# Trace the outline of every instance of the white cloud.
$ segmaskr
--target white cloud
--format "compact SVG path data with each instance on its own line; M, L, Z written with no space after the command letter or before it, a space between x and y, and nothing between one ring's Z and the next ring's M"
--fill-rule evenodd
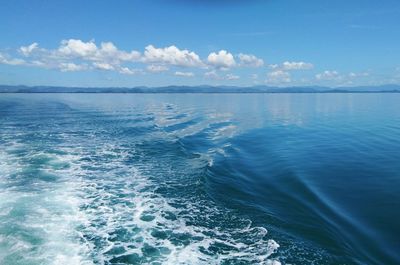
M118 71L119 73L127 75L131 75L142 74L143 72L143 70L141 69L134 69L126 67L121 67Z
M123 51L118 49L112 42L102 42L100 48L96 45L94 41L84 42L82 40L72 39L67 40L63 40L60 46L57 51L56 55L63 57L68 57L72 58L76 57L81 58L86 60L97 61L105 62L111 64L119 64L120 61L136 61L140 59L140 53L134 50L130 52Z
M207 60L209 64L219 69L225 70L236 65L233 55L225 50L221 50L217 53L214 52L209 54Z
M73 63L60 63L59 67L60 71L65 72L70 72L86 70L88 68L84 65L80 65Z
M315 76L317 80L332 80L339 79L340 77L339 73L337 71L333 71L327 70L321 73L315 75L317 76Z
M103 70L114 70L114 66L110 64L101 62L94 62L93 65L96 69Z
M74 39L70 39L68 40L64 40L62 41L60 46L58 49L58 51L61 55L70 56L82 57L89 58L95 55L98 49L96 45L93 40L88 42L83 42L82 40Z
M240 53L238 56L238 57L240 61L240 65L244 66L253 67L261 67L264 65L264 61L262 59L258 58L254 55L250 54L246 54Z
M313 64L304 62L293 62L285 61L282 65L282 69L287 71L292 70L308 70L313 68Z
M359 83L364 80L364 81L370 76L370 72L359 72L339 73L338 71L332 70L327 70L323 72L315 75L315 79L318 81L329 81L331 85L335 84L342 85L354 85L355 83Z
M270 72L267 74L267 78L266 82L269 83L287 83L291 82L291 77L289 73L282 70L275 70L277 71Z
M313 64L304 62L292 62L286 61L281 64L272 64L268 66L270 69L275 70L289 71L298 70L309 70L313 68L314 66Z
M19 50L24 56L29 56L34 50L38 48L38 43L35 42L30 45L28 46L21 46Z
M269 68L273 70L275 70L281 67L277 64L272 64L267 66L269 67Z
M145 49L144 56L142 60L147 63L154 63L165 64L184 67L198 67L203 65L202 61L201 61L199 56L195 53L191 51L187 50L180 50L175 46L171 46L163 48L157 48L152 45L148 45Z
M22 65L26 64L26 61L22 59L14 58L8 58L7 56L0 53L0 64L15 65Z
M156 73L168 71L169 69L169 68L163 65L150 65L145 68L150 72Z
M240 78L238 75L235 75L230 73L226 75L225 78L227 80L236 80Z
M218 74L215 70L211 70L213 71L206 72L204 75L206 78L218 80L236 80L240 78L238 75L235 75L231 73L225 74L227 75L222 75L222 76Z
M102 42L98 47L93 40L87 42L77 39L62 40L57 49L51 50L40 48L36 42L35 42L28 46L21 46L18 51L27 58L26 62L21 59L12 59L12 60L5 58L0 62L10 64L25 64L30 66L48 68L58 69L62 71L76 71L93 69L106 70L115 70L119 71L123 63L129 63L138 62L141 58L141 53L134 50L130 51L131 52L120 50L111 42ZM93 62L90 67L86 65L85 62Z
M38 43L34 42L29 45L22 46L10 54L0 54L0 63L12 65L22 65L52 69L56 69L64 72L73 71L89 71L101 70L114 71L123 74L131 75L140 73L144 74L146 71L156 73L167 71L172 68L175 76L181 76L190 77L195 75L190 71L183 71L178 67L191 67L210 71L204 74L207 77L222 80L237 80L240 76L230 73L224 74L219 71L226 71L235 66L252 67L260 67L264 64L263 60L252 54L240 53L235 57L230 53L225 50L210 53L204 61L193 51L178 48L174 45L162 48L158 48L152 45L145 46L143 54L135 50L128 51L119 49L111 42L105 42L97 43L93 40L86 41L79 39L66 39L61 41L59 45L53 49L47 49L40 47Z
M98 51L97 54L98 60L104 60L111 61L115 60L120 61L129 61L134 62L140 60L141 56L140 52L133 50L129 52L121 50L120 50L111 42L103 42L101 43L101 47Z
M193 77L194 75L194 73L192 72L182 72L178 71L173 75L177 76L186 77Z

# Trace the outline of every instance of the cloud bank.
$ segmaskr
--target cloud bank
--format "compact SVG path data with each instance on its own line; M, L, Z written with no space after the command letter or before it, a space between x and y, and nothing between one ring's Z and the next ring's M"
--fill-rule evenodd
M98 44L93 40L85 41L78 39L69 39L61 41L58 47L54 49L49 49L41 48L36 41L29 45L20 47L17 51L21 58L0 53L0 64L21 65L53 69L57 69L64 72L97 70L108 71L114 71L123 74L135 74L143 71L132 70L132 65L145 65L146 72L156 73L168 71L171 67L184 69L190 68L210 70L210 69L226 71L234 67L260 67L264 64L263 60L253 55L241 53L235 57L241 62L237 63L233 54L225 50L210 53L205 59L201 59L199 55L195 52L187 49L181 49L173 45L165 47L157 47L154 45L147 45L142 52L135 50L127 51L119 49L113 42L102 42ZM183 71L176 71L174 75L183 76L188 75Z
M0 50L0 64L41 68L58 70L62 72L98 71L128 75L165 74L181 78L204 78L210 80L221 80L225 81L246 80L251 83L259 83L262 72L266 71L264 83L278 85L316 83L330 82L335 83L348 83L370 76L367 72L340 74L334 70L327 70L313 73L314 64L303 61L293 61L287 60L278 64L270 64L266 65L264 60L251 53L234 53L225 49L210 52L202 56L192 50L171 45L164 47L158 47L152 44L145 46L142 51L136 49L128 50L119 49L112 41L96 43L95 40L66 39L61 41L56 48L48 49L41 47L37 41L28 45L20 47L14 50ZM233 72L242 71L238 74ZM301 73L302 77L298 78Z

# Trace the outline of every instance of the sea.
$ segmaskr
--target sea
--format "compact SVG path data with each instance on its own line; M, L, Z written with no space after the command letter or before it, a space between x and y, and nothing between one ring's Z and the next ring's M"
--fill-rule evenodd
M400 93L258 94L83 94L0 94L0 265L174 264L265 264L269 265L298 264L400 264Z

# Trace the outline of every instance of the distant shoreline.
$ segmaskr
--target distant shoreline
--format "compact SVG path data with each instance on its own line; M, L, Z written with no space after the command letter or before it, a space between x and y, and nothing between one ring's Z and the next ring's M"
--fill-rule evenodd
M298 94L305 94L316 93L320 94L333 93L400 93L400 85L365 86L351 87L324 87L320 86L288 87L257 86L247 87L223 86L175 86L153 87L147 87L143 86L139 87L72 87L50 86L18 86L0 85L0 93L53 93L51 94L66 93L97 94L101 93L106 94L283 94L293 93Z
M6 92L0 91L0 94L392 94L396 94L400 93L400 91L328 91L306 92Z

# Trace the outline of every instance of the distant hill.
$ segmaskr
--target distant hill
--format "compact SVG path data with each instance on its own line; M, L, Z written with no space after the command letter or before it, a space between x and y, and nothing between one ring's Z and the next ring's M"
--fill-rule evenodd
M283 87L261 86L242 87L232 86L175 86L153 87L147 87L143 86L137 87L73 87L45 86L18 86L0 85L0 93L366 93L389 92L400 93L400 85L365 86L349 87L341 87L333 88L329 87L311 86Z

